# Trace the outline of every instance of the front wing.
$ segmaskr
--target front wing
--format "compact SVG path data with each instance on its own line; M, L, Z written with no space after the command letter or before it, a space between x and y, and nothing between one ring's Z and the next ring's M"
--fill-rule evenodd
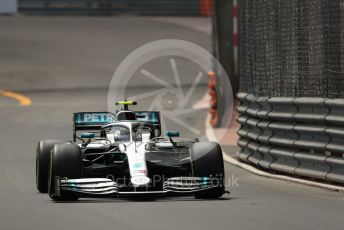
M215 177L173 177L168 179L164 182L162 191L149 191L147 188L147 191L133 191L129 192L125 191L119 191L118 185L113 181L109 179L103 178L93 178L71 179L65 178L55 177L55 182L54 191L52 191L53 195L59 196L65 191L76 194L81 197L107 197L128 196L151 195L167 195L171 196L176 195L192 195L198 192L207 190L223 186L223 178Z

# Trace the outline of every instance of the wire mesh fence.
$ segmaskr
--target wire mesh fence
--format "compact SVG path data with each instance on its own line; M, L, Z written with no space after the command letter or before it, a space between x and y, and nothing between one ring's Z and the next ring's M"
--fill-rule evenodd
M338 98L344 97L344 63L343 58L344 52L343 48L344 36L344 0L241 0L240 35L240 68L241 74L240 91L252 93L258 96L296 97L303 96Z

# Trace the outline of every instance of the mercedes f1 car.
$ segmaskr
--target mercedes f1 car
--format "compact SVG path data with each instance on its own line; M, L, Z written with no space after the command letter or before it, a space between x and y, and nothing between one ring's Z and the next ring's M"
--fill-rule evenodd
M188 195L203 199L218 198L225 194L224 177L224 167L221 147L218 143L210 142L200 142L196 139L180 139L178 131L167 131L165 139L161 134L160 113L156 111L130 111L128 107L137 103L132 101L122 101L115 104L124 106L117 114L106 112L82 112L74 113L73 141L49 140L41 140L38 144L36 155L36 185L39 192L48 194L54 200L76 200L81 197L107 197L153 195Z

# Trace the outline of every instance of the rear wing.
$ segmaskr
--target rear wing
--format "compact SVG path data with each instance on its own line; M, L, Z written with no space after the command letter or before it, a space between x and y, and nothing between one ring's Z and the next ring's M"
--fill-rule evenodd
M96 131L94 130L100 131L101 127L107 124L108 124L112 123L116 121L116 115L108 112L79 112L73 114L73 141L75 142L77 138L77 131L82 131L80 130L87 131Z
M73 114L73 141L76 142L77 136L77 131L100 131L103 126L117 121L117 118L115 114L108 112L78 112ZM140 122L145 122L149 123L153 125L155 129L159 130L160 134L161 134L160 112L156 111L132 111L136 116L136 121Z

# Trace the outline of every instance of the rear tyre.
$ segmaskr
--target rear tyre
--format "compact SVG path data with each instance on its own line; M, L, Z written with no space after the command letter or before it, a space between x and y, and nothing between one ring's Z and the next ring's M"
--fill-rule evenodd
M191 151L192 164L194 176L197 177L211 177L209 176L215 177L220 179L214 181L217 183L212 185L216 186L216 187L196 193L195 197L199 199L215 199L221 197L225 191L225 187L223 182L225 173L224 172L224 165L223 161L222 150L219 144L214 142L198 142L193 144Z
M47 193L48 191L48 181L49 169L50 161L49 163L50 157L50 152L54 145L57 144L65 143L65 141L57 140L41 140L38 144L36 152L36 184L37 190L41 193Z
M73 143L68 143L66 144L58 144L54 146L51 152L50 159L50 164L49 187L49 195L53 200L62 201L77 200L79 196L69 191L61 191L60 194L56 194L55 187L55 179L56 177L72 179L77 179L82 177L82 153L80 147Z

